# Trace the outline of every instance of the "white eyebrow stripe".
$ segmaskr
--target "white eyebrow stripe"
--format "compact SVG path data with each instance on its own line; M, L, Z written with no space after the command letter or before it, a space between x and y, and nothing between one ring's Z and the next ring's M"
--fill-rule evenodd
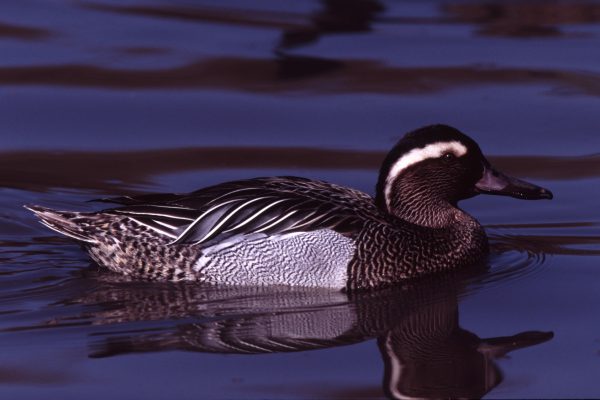
M392 182L405 170L415 164L431 158L439 158L444 154L449 152L453 154L457 157L461 157L467 153L467 148L461 143L457 141L452 141L448 142L437 142L429 144L421 148L416 148L411 150L405 154L394 163L390 169L386 179L384 192L386 204L389 209L391 199Z

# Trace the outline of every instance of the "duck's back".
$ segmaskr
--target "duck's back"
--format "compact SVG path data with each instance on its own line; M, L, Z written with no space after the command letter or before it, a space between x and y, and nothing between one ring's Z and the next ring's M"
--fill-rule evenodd
M367 222L383 218L370 196L359 191L319 181L293 177L277 177L230 182L206 188L187 194L167 194L107 199L102 201L118 203L123 206L95 213L77 214L53 214L54 220L46 216L47 223L58 226L57 216L77 224L77 229L87 230L78 234L91 239L84 242L92 257L98 262L118 272L133 276L161 280L196 280L213 283L256 285L271 285L276 284L344 288L347 282L348 267L355 253L355 240Z
M332 184L327 182L295 177L274 177L235 181L204 188L188 194L165 194L105 199L101 201L123 204L125 206L103 211L116 215L125 216L170 239L173 244L194 244L206 248L235 236L251 236L255 234L262 234L270 236L296 232L305 232L323 229L333 230L348 237L355 237L365 220L379 220L383 218L370 196L357 190Z

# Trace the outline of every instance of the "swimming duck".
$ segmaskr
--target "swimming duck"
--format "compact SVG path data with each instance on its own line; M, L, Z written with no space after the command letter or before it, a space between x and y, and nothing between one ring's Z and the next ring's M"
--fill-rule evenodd
M552 199L552 193L548 190L503 174L494 169L484 156L476 142L456 129L445 125L431 125L409 132L392 149L385 158L381 167L374 198L360 191L321 181L289 176L250 179L219 184L189 193L130 196L100 200L121 205L98 212L76 212L56 211L37 206L25 206L40 218L42 224L81 243L93 260L115 272L134 278L162 281L196 281L217 284L248 285L285 285L356 289L369 288L396 283L406 279L480 263L488 255L488 244L484 230L478 221L456 206L459 201L480 194L505 195L523 199Z

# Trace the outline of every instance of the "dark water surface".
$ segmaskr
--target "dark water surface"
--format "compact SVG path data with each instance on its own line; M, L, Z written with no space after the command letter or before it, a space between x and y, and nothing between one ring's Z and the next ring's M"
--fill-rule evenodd
M600 189L600 2L587 1L284 1L132 0L64 1L26 0L0 2L0 398L378 398L387 396L520 398L527 397L600 397L600 219L598 208ZM486 226L493 248L488 270L412 283L390 290L351 295L323 290L201 287L193 284L158 284L126 282L94 266L76 244L45 229L21 206L29 202L62 209L94 209L85 199L136 192L185 191L226 180L263 175L291 174L324 179L373 193L379 161L403 132L433 122L451 123L474 137L499 168L553 189L554 201L529 202L482 196L462 204Z

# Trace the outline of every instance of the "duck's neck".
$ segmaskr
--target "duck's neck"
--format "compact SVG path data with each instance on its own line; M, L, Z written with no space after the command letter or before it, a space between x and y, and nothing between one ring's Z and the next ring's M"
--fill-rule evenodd
M388 199L377 199L378 206L388 213L402 220L418 225L433 228L441 228L453 225L466 214L459 209L453 204L447 200L439 198L433 191L429 192L426 187L419 190L408 191L402 190L398 191Z

